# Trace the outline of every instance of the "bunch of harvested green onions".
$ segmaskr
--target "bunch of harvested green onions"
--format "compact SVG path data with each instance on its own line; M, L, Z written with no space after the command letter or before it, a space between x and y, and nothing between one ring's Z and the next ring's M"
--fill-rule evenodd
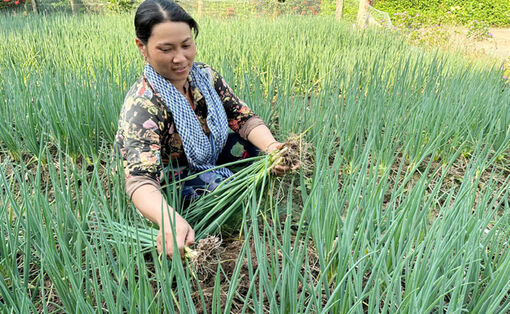
M222 183L213 191L204 195L192 202L181 214L194 228L198 240L215 232L231 217L241 209L247 200L255 198L260 204L269 186L272 169L278 165L294 166L299 163L302 156L302 151L309 147L302 142L302 138L311 127L297 136L291 137L284 143L282 148L265 155L226 164L221 167L236 165L240 163L252 162L251 164L236 173L230 178ZM148 225L129 226L114 222L109 222L106 233L124 234L130 239L139 241L143 248L153 248L159 230ZM189 248L185 248L185 257L192 259L198 254ZM193 175L172 184L178 184L194 178L201 173Z

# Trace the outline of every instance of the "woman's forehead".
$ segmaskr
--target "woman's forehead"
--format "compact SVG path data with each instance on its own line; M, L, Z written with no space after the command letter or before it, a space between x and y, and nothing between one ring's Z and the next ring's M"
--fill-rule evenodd
M165 44L172 45L179 44L185 41L192 39L191 29L187 23L183 22L177 22L167 21L155 25L152 30L151 35L149 39L156 44L164 45Z

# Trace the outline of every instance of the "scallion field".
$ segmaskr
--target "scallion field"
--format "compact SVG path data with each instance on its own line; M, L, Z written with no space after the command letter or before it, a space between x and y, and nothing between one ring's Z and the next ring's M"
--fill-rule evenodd
M208 206L198 206L189 219L199 228L203 252L209 254L196 264L158 256L154 241L157 229L139 214L124 192L124 180L111 151L123 98L143 70L143 60L134 44L133 15L87 15L0 16L0 271L0 313L84 313L95 312L124 313L202 312L213 313L502 313L510 311L510 86L502 80L501 65L488 60L473 60L452 52L412 47L395 33L375 29L359 30L349 24L335 21L332 17L297 17L222 19L199 17L198 60L218 70L237 94L269 125L280 141L307 130L302 139L312 146L301 170L282 178L264 177L262 184L250 185L257 173L244 176L248 193L244 194L235 213L215 224L214 219L236 199L224 199L215 216L207 217ZM169 202L179 209L176 193L168 193Z

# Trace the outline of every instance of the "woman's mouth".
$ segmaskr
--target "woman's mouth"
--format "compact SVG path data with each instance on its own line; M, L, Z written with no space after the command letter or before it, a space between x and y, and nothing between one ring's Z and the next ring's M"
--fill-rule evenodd
M187 67L185 66L183 67L176 68L175 67L174 72L179 73L185 73L187 69Z

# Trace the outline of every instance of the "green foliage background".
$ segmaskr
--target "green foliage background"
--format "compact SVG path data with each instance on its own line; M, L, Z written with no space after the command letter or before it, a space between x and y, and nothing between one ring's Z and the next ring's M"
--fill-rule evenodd
M406 12L413 16L420 15L415 19L423 24L458 24L467 25L474 20L482 20L493 26L510 26L510 0L429 0L425 1L417 0L372 0L373 7L387 12L393 17L394 13ZM249 2L233 0L229 1L214 2L206 0L206 11L212 14L229 16L227 8L235 8L235 16L242 16L249 15L255 12L260 12L261 7L268 9L275 7L286 7L293 8L297 6L303 9L309 8L310 2L321 9L316 11L321 15L335 15L336 0L285 0L286 6L276 5L278 0L253 0ZM135 9L143 0L74 0L80 12L91 12L106 11L119 13ZM70 0L38 0L38 5L42 12L63 11L70 11ZM358 0L344 0L344 18L351 20L356 18L358 6ZM12 10L16 8L11 4L14 0L8 3L0 0L0 10ZM31 10L30 0L26 4L18 5L17 9L23 6L26 10ZM291 13L300 14L302 10L281 11L282 14Z
M5 9L14 10L18 10L24 6L24 2L26 1L20 0L16 5L15 0L6 1L2 0L1 2L0 0L0 10Z
M380 10L386 11L391 14L406 11L413 16L419 14L422 21L430 23L450 23L467 24L471 21L476 20L483 20L494 26L505 26L510 25L510 0L429 0L425 1L417 0L376 0L373 6Z

